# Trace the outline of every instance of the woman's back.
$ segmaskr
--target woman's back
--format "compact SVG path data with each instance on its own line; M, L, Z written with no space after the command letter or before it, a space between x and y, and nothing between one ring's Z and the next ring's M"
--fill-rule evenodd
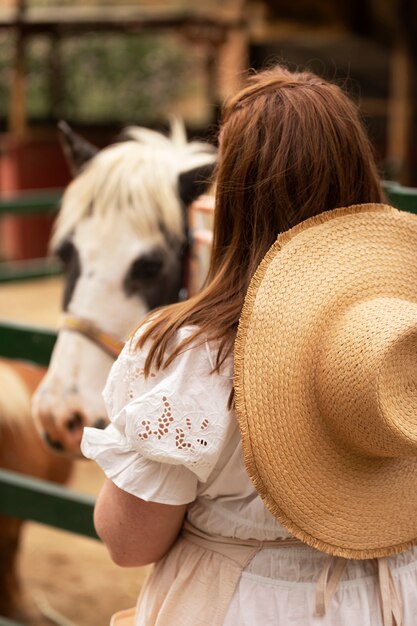
M383 195L369 143L355 107L339 88L309 73L292 73L280 67L256 76L225 107L220 136L220 154L216 177L216 203L212 259L206 286L194 298L153 313L129 343L114 366L105 391L111 424L104 432L85 429L82 452L99 463L109 479L96 506L95 525L117 563L132 566L157 561L139 598L135 625L251 625L389 626L392 616L400 623L396 589L402 600L405 625L410 626L417 612L417 561L414 549L380 562L377 577L371 560L339 560L309 547L293 535L308 536L293 525L281 526L297 506L296 498L285 514L274 516L265 505L252 459L264 455L265 465L288 453L284 435L279 445L267 428L250 430L241 418L242 388L252 377L242 372L241 355L232 356L240 319L240 333L252 333L241 318L245 298L254 296L263 278L255 270L281 248L276 237L293 226L301 230L308 219L336 224L339 214L332 209L361 204L357 211L367 212L367 203L382 203ZM288 365L279 374L284 380L290 368L294 333L280 332L280 303L274 300L274 316L267 308L256 313L276 343L264 342L265 359L260 370L255 359L247 364L265 395L265 415L285 414L291 429L291 412L286 387L275 397L262 383L269 365L276 367L275 345L287 346ZM322 491L317 501L323 513L297 516L315 526L332 517L332 503ZM291 482L289 473L264 473L268 488ZM314 379L315 361L321 345L316 345L300 384ZM285 276L278 273L268 287L273 293ZM293 311L294 327L305 316L305 309ZM293 445L291 455L301 467L304 459ZM314 423L297 433L301 445ZM304 494L312 478L305 476L298 486ZM235 364L239 363L239 384L234 386ZM239 423L236 416L234 392L238 394ZM246 395L249 412L253 413L251 394ZM386 583L380 606L381 581ZM320 301L321 287L318 283L315 294ZM257 412L259 423L267 421ZM308 344L308 331L302 338Z

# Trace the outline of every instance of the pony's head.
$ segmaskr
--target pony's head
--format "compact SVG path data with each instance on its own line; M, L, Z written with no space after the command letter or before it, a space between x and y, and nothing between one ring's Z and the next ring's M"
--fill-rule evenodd
M52 249L61 258L66 270L63 304L63 321L47 374L35 395L33 406L36 423L46 441L55 449L77 455L84 425L104 428L107 419L101 393L112 363L127 335L151 309L177 301L183 286L187 235L186 206L207 188L216 157L214 148L207 143L187 142L179 124L173 126L171 137L143 128L130 128L126 130L122 141L99 151L77 136L65 125L60 126L65 138L65 151L70 157L75 178L65 192L52 239Z

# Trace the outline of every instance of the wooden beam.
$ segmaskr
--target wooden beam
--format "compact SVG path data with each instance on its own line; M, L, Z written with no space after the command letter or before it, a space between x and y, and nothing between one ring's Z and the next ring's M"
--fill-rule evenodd
M167 7L156 10L143 7L139 9L135 7L70 7L31 7L25 12L24 19L19 19L8 12L0 11L0 28L18 28L27 34L46 32L57 32L61 34L68 32L78 32L95 30L112 31L162 30L185 29L192 27L217 30L239 29L243 26L242 19L237 20L223 11L180 10Z
M249 48L250 32L249 23L244 27L228 31L226 41L219 51L218 74L220 100L222 102L242 88L246 78L246 72L249 67ZM247 14L249 8L246 0L235 0L234 5L237 19L240 17L243 21L243 16Z
M390 93L388 107L387 134L387 155L386 159L390 177L403 184L409 183L410 151L412 124L411 114L412 108L411 96L412 92L412 62L410 53L404 44L400 42L392 49L390 75Z

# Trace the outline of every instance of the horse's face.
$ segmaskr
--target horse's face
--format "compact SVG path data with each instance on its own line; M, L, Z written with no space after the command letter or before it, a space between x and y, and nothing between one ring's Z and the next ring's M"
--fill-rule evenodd
M117 210L117 221L105 218L109 211L86 212L64 237L55 238L54 246L66 269L63 308L66 315L72 320L85 321L101 332L120 342L132 331L150 309L176 301L182 285L184 236L173 235L162 228L146 229L142 235L125 212ZM102 428L108 423L101 393L114 358L89 337L67 325L60 330L47 374L35 395L33 405L35 421L44 439L54 449L74 455L78 454L83 427L87 425ZM65 197L61 212L66 212Z
M76 229L72 238L64 242L58 250L67 266L67 272L64 296L64 310L78 319L91 321L99 329L121 339L127 335L152 307L162 304L175 301L180 288L181 274L181 256L178 246L168 246L160 232L151 237L140 240L127 221L119 221L116 233L110 229L100 232L97 228L96 219L91 217L82 221ZM103 427L107 421L101 393L113 359L101 348L82 334L64 328L59 333L48 372L35 397L34 405L36 417L50 445L72 453L78 453L82 426L87 425Z

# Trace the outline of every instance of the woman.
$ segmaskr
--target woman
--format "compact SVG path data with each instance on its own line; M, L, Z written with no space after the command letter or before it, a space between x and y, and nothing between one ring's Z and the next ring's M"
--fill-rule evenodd
M86 429L82 448L85 455L96 460L108 477L95 508L95 525L113 560L123 567L156 563L140 596L134 624L139 625L278 625L383 624L370 562L351 562L343 575L350 585L340 585L324 616L317 618L316 587L327 556L297 541L266 508L246 472L233 397L233 347L244 300L253 274L279 234L311 217L341 207L384 200L370 145L353 102L336 86L308 72L293 73L280 66L251 77L246 87L226 104L221 125L213 247L209 277L200 295L151 314L124 350L114 366L104 393L112 423L104 432ZM399 581L402 586L417 583L416 573L407 570L408 581ZM412 551L398 558L401 565L415 560Z

